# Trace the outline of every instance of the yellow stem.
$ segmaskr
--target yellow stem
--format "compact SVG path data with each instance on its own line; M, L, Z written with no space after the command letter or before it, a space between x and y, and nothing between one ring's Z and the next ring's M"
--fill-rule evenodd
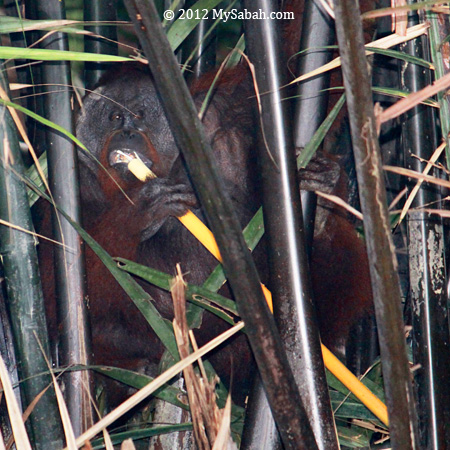
M388 427L388 416L387 409L383 402L377 397L354 375L321 343L325 367L345 386L383 423ZM223 262L215 239L212 233L209 229L192 211L188 211L184 216L178 218L183 225L192 233L219 262ZM138 157L130 161L128 168L139 180L144 181L150 178L156 178L155 174L149 169L145 165ZM263 284L261 284L265 297L271 311L273 312L272 294Z
M342 384L360 400L381 422L389 427L387 406L375 395L350 371L346 368L336 356L332 354L330 350L321 343L323 357L325 365L331 373L336 376Z

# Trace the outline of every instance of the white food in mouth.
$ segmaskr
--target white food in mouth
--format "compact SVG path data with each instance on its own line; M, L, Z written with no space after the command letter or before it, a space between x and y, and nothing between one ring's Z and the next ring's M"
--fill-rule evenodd
M109 161L110 165L122 164L127 164L132 160L137 158L137 156L135 152L129 150L123 149L121 150L116 150L112 151L109 155Z

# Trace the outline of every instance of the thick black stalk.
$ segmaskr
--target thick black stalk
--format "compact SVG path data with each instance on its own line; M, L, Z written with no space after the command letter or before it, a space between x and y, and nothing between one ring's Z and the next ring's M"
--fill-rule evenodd
M12 325L8 311L7 304L7 298L4 273L1 265L0 268L0 275L3 280L0 284L0 353L6 366L11 383L17 387L14 392L17 401L20 406L24 404L23 396L19 387L19 377L17 360L15 354L16 350L15 349ZM12 435L12 430L10 420L8 414L0 414L0 425L4 440L7 441ZM1 251L1 241L0 243L0 253Z
M293 128L294 142L297 152L301 152L311 139L320 125L326 117L329 96L326 90L330 84L330 76L328 72L319 76L314 77L299 84L296 93L298 97L295 102L295 112ZM329 62L332 57L332 51L322 48L335 43L334 25L327 14L320 9L319 3L312 0L306 0L303 15L300 50L312 49L298 57L297 74L305 74ZM316 202L316 195L312 192L302 191L301 198L307 248L310 253L314 230L314 226Z
M408 240L410 283L410 294L413 330L412 335L413 361L419 366L414 372L415 384L418 396L418 411L420 422L420 440L421 448L432 449L445 449L450 441L450 385L446 368L450 366L450 346L447 297L445 286L446 275L443 225L441 217L417 211L408 215ZM436 147L436 126L434 110L423 105L419 105L408 112L402 122L403 148L406 168L422 172L427 165L416 157L426 161L430 159ZM402 90L414 92L423 88L432 82L430 72L422 67L412 64L404 64L400 81ZM440 199L440 192L431 186L422 185L411 207L415 208L437 203ZM403 45L403 51L414 56L423 58L427 56L428 43L426 37L422 37ZM419 21L416 13L409 18L409 26L416 25ZM410 184L411 190L415 183Z
M364 229L370 264L370 273L378 328L386 398L390 421L392 448L406 450L419 448L417 428L417 419L411 382L411 376L407 357L402 316L399 282L386 203L386 194L373 108L371 90L365 54L362 28L359 9L353 0L335 0L336 27L349 114L362 211L364 215Z
M194 105L173 54L165 36L152 1L140 0L125 0L125 4L147 58L177 143L182 152L209 222L216 238L224 263L224 269L236 299L239 312L246 325L247 334L267 393L270 405L284 444L287 449L313 449L317 448L278 332L262 291L254 263L243 239L239 223L214 162L211 148L205 136Z
M111 41L117 41L117 27L112 25L93 24L85 29L97 35L107 38L108 40L93 36L85 36L84 46L86 52L91 53L117 55L118 51L117 43ZM92 21L96 22L105 21L116 21L117 0L97 0L84 3L84 17L85 21ZM87 89L92 89L98 82L103 73L111 66L106 63L87 62L85 65L85 85Z
M35 238L31 235L5 225L0 225L0 255L2 260L6 285L7 305L11 320L15 343L16 356L25 400L24 409L51 384L47 361L51 361L45 315L45 310L39 273ZM32 232L33 228L26 189L21 177L24 172L15 126L11 116L5 107L0 107L0 153L0 219ZM40 450L52 449L61 449L63 442L61 428L54 390L50 387L35 406L30 418L35 447ZM6 85L2 76L1 83L4 90ZM46 372L47 375L35 376Z
M24 100L27 102L23 105L38 114L44 117L44 100L42 95L38 95L41 90L37 87L42 85L39 63L18 70L26 73L26 78L25 83L35 85L27 90L28 94L34 94ZM32 143L34 148L38 155L42 154L46 150L45 141L45 126L32 119L26 118L27 133L28 137ZM36 1L32 0L25 0L25 19L37 19L37 14L36 10L37 8ZM26 39L26 46L30 45L41 37L40 31L30 31L25 33ZM21 63L16 60L16 65ZM22 90L22 95L26 94Z
M303 225L301 205L296 172L296 162L294 144L289 121L288 103L282 101L280 87L284 84L281 43L276 20L246 20L245 25L246 44L250 61L254 66L259 91L267 93L261 97L262 121L267 148L261 143L259 154L260 170L262 180L264 221L269 251L270 284L274 299L274 315L303 401L308 414L318 448L326 450L337 449L338 445L325 374L315 314ZM245 9L253 13L261 12L269 16L275 9L275 2L271 0L252 0L244 2Z
M65 366L81 364L88 365L91 357L90 332L86 306L83 244L80 237L70 224L62 215L53 213L53 228L55 238L67 247L54 247L56 288L59 317L61 325L60 356L60 363ZM79 222L81 217L79 194L77 153L74 144L65 137L47 128L46 138L49 172L50 189L56 202L70 217ZM44 98L45 117L73 133L72 102L70 64L66 62L50 62L42 64L42 80L46 87ZM79 435L92 424L92 414L89 396L85 389L91 385L91 377L88 371L74 371L65 375L66 399L75 434ZM37 3L37 14L39 19L65 19L65 11L64 2L43 0ZM42 43L43 47L49 49L68 50L67 34L57 33L52 35Z
M207 19L201 20L185 42L182 49L184 63L195 49L195 52L193 57L188 64L187 79L197 79L205 73L214 68L216 60L216 44L217 33L215 29L206 37L205 37L214 22L211 14L209 14ZM185 7L190 8L198 1L196 0L187 0Z
M245 420L240 450L280 450L283 448L280 436L273 418L261 380L258 374L253 381L253 385L247 403Z

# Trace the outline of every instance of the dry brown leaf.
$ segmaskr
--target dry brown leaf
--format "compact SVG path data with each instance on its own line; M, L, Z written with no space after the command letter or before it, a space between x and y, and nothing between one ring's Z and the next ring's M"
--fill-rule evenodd
M222 412L217 406L215 388L219 379L209 380L200 359L199 361L200 375L195 371L192 365L184 369L185 386L188 396L195 438L197 446L200 450L210 450L211 448L224 450L234 447L230 435L231 398L227 401L227 405ZM186 285L182 277L180 266L177 264L177 274L171 287L171 291L174 305L174 317L173 326L180 356L185 359L190 353L189 340L192 344L192 348L196 351L197 347L194 335L188 328L186 316Z
M450 218L450 212L449 210L435 209L426 208L422 209L418 209L418 211L423 212L430 214L434 214L438 215L443 218Z
M408 13L412 9L410 5L405 6L401 6L393 8L383 8L370 11L363 13L361 16L363 20L383 17L404 12ZM436 0L435 5L438 5L448 3L448 0ZM429 8L429 5L423 5L421 9ZM433 10L435 8L430 8Z
M136 393L107 415L77 438L77 444L79 448L87 441L91 439L104 429L126 413L135 406L148 397L186 367L217 347L243 329L245 325L242 321L218 336L202 347L197 351L189 355L189 357L182 360L173 365L166 371Z
M401 36L406 36L407 28L407 11L399 11L392 14L393 31L397 34ZM406 0L391 0L391 4L393 8L406 6L407 4Z
M385 49L398 45L412 39L414 39L426 33L429 26L428 24L420 24L409 28L408 27L406 36L400 36L393 34L369 43L365 47L371 47ZM330 62L314 70L302 75L288 84L293 84L305 80L323 73L338 67L341 65L341 60L339 56ZM366 50L366 56L373 54L373 52Z
M346 202L341 198L337 196L328 194L318 191L314 192L319 196L328 200L342 207L359 219L363 221L363 214L354 208Z
M416 92L412 93L406 97L400 100L379 114L377 118L380 124L397 117L411 109L430 97L447 88L450 87L450 72L437 80L432 84Z
M121 446L121 450L136 450L135 446L134 445L133 441L131 438L123 441Z
M12 384L6 367L2 357L0 355L0 378L4 391L8 413L12 430L17 448L23 450L31 450L31 446L29 440L22 417L20 409L12 387Z
M202 409L201 400L202 390L200 385L200 381L195 374L193 366L189 364L183 371L192 419L195 440L199 450L209 450L211 449L206 431L206 425ZM180 357L185 358L189 356L190 352L189 343L188 326L186 318L186 304L185 291L186 287L181 272L180 266L177 264L177 274L172 283L171 291L174 307L174 314L173 327Z
M392 166L388 166L386 165L382 167L384 170L420 180L448 188L450 188L450 181L445 180L428 175L425 175L421 173L408 169Z
M237 447L230 437L231 410L231 397L229 394L227 400L225 407L222 411L222 419L221 417L220 425L214 445L212 450L237 450Z
M400 224L406 215L408 210L417 194L420 188L424 181L422 178L416 184L412 190L406 201L401 213L398 224ZM444 141L434 152L427 164L423 172L423 175L428 175L434 164L441 155L446 146Z

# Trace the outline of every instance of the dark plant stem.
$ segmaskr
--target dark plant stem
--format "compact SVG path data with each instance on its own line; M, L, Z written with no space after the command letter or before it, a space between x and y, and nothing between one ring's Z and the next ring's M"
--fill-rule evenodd
M294 144L288 118L287 103L282 101L280 87L285 84L282 75L283 60L276 20L248 20L245 24L245 34L249 58L255 69L258 89L266 94L261 97L262 121L267 148L261 143L259 154L263 191L264 221L269 251L270 284L274 298L274 314L298 388L308 414L318 449L339 449L328 391L312 297L312 293L297 177ZM261 427L271 426L267 421L261 420L261 413L257 412L258 421L252 421L253 429L247 422L246 433L252 433L246 448L258 448L257 440L266 435ZM262 11L268 16L275 10L275 2L270 0L252 0L243 2L247 11L254 12ZM259 448L273 448L273 444L260 443Z
M301 152L311 139L326 117L329 96L326 90L330 85L330 76L328 71L327 73L314 77L299 84L296 93L298 97L295 102L295 117L293 126L294 134L294 142L297 152ZM332 52L322 48L335 43L334 25L326 14L320 9L319 4L312 0L306 0L303 15L300 50L312 49L298 57L297 74L305 74L329 62L332 57ZM316 202L316 196L314 192L308 191L302 191L301 198L306 239L308 252L311 252L314 229Z
M197 79L214 67L216 60L216 47L217 31L213 30L208 36L207 34L214 22L211 13L208 18L200 21L183 45L183 60L185 61L195 49L194 55L189 64L187 74L188 79ZM185 7L190 9L196 2L196 0L187 0Z
M379 337L387 404L389 415L392 447L404 450L419 448L417 426L417 420L406 349L402 316L399 282L386 203L386 195L370 87L360 14L359 10L352 0L335 0L336 27L345 85L362 211L364 215L364 229L370 265L370 271Z
M408 242L410 285L410 295L413 327L412 338L413 359L418 368L414 373L415 383L418 396L418 411L420 422L420 438L421 448L434 449L445 449L450 441L450 386L446 367L450 367L450 353L449 322L446 289L446 277L443 223L441 217L412 210L408 216ZM422 172L427 164L417 158L428 161L436 149L436 117L433 109L420 105L409 111L402 122L403 148L406 168ZM423 88L432 82L430 72L416 65L404 64L400 81L402 90L414 92ZM422 185L411 207L416 208L430 204L439 203L441 196L439 191L430 186ZM422 58L427 57L428 39L423 36L407 43L402 47L404 52ZM412 13L408 21L409 26L417 25L418 21L418 14ZM415 182L410 184L410 189L414 188Z
M63 441L58 409L54 389L50 386L52 382L49 372L50 354L45 314L45 310L39 273L35 239L32 235L5 225L0 225L0 251L6 284L7 304L11 320L15 343L16 356L25 399L24 409L39 395L45 391L45 393L33 409L30 419L35 448L41 450L62 448ZM33 228L26 190L22 178L24 171L15 125L9 112L5 107L0 107L2 122L0 129L1 154L0 161L0 219L32 232ZM4 90L6 83L2 76L0 81Z
M116 42L111 41L117 41L117 27L112 25L94 24L86 28L86 30L108 39L102 39L96 36L85 36L85 40L84 44L86 53L95 53L117 55L118 49ZM87 21L116 21L117 0L97 0L84 3L84 19ZM85 64L85 84L87 89L91 89L97 84L103 73L110 68L110 64L102 63L89 62Z
M177 143L182 152L210 224L216 238L224 263L224 269L236 299L239 312L246 325L247 333L282 440L287 449L313 449L317 447L290 368L273 318L264 297L253 261L243 239L239 222L227 196L212 155L212 151L203 131L194 105L162 28L153 2L142 0L126 0L125 4L147 58Z
M91 349L90 330L86 307L84 261L84 248L81 238L71 225L61 214L53 212L53 226L54 238L63 243L65 247L54 247L56 288L59 318L61 324L60 353L60 363L64 365L88 365L91 359ZM71 141L52 130L46 129L46 138L50 188L57 205L79 223L81 218L78 177L78 165L76 149ZM47 92L44 98L45 117L73 133L72 100L71 87L70 64L66 62L51 62L42 64L42 80L45 84ZM65 377L65 393L73 428L77 436L89 427L93 421L89 395L87 391L92 384L90 372L86 371L69 372ZM65 3L43 0L36 3L38 19L65 19ZM42 46L48 49L68 50L67 34L55 33L43 42Z

